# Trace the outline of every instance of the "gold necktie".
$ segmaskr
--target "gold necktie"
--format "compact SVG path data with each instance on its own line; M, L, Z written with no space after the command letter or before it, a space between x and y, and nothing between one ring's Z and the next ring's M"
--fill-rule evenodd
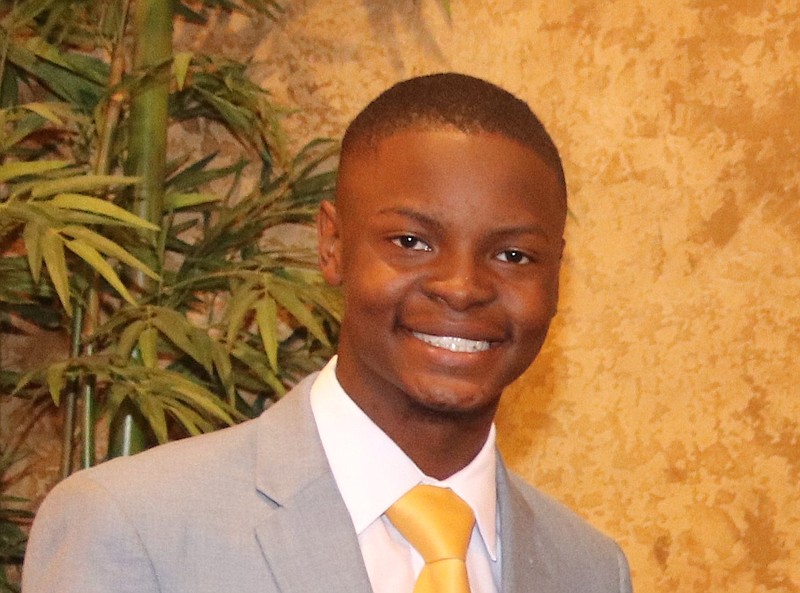
M413 593L470 593L465 562L467 550L475 519L470 506L451 490L428 485L418 485L403 496L387 510L386 515L397 529L422 556L425 564L416 582Z

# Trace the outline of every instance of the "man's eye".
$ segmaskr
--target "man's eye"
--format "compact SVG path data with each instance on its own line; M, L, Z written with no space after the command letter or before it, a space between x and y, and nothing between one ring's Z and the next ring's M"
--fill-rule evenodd
M391 239L393 243L405 249L420 251L431 251L431 247L424 242L413 235L404 235Z
M509 263L518 264L525 264L531 261L529 257L523 252L518 250L511 249L509 250L505 250L499 253L497 257L501 261Z

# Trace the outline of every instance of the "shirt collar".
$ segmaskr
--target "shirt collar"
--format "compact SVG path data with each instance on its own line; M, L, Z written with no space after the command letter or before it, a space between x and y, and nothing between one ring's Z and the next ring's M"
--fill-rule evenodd
M496 525L496 483L495 428L492 424L486 443L470 464L446 480L440 481L426 476L414 463L349 397L339 383L335 373L337 357L334 357L321 371L311 388L311 407L323 447L341 495L349 512L357 534L361 534L371 523L380 518L393 503L414 486L420 483L449 487L468 503L474 512L480 534L492 559L496 559L497 536Z

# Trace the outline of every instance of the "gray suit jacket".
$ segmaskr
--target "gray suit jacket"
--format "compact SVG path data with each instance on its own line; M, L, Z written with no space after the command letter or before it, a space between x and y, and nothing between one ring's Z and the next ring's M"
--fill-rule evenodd
M23 593L370 593L371 589L352 523L329 468L313 421L308 398L312 375L257 419L211 434L165 445L129 458L115 460L75 474L52 490L41 507L32 529L23 572ZM626 593L631 590L627 562L617 545L591 528L571 512L518 480L498 464L498 485L502 546L502 591L512 593Z

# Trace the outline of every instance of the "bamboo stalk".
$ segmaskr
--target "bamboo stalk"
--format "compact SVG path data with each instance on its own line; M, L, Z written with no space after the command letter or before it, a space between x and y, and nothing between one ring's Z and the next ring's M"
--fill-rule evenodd
M158 225L162 224L168 117L169 82L166 77L156 74L132 97L129 127L129 151L128 172L141 178L137 187L134 202L134 212L143 218ZM135 5L134 26L134 69L138 71L154 69L167 63L172 57L172 3L161 0L137 0ZM123 402L112 422L109 449L110 457L132 454L146 446L146 424L131 402ZM159 287L143 274L136 272L133 278L134 285L142 295L153 295ZM153 233L149 238L160 270L164 256L158 249L157 234Z
M94 419L95 388L96 384L93 378L86 378L82 386L83 415L82 428L83 445L82 450L82 468L88 468L95 464L95 428ZM89 296L87 319L83 326L82 337L84 354L90 357L93 353L93 346L85 339L94 333L99 317L99 301L96 286L88 288ZM97 283L97 274L93 281Z
M76 394L79 389L79 383L77 379L66 391L63 400L63 411L64 417L62 439L62 452L60 470L60 477L64 479L70 475L72 471L73 441L76 424ZM81 329L83 325L83 318L84 310L82 304L75 302L74 310L70 328L71 336L70 355L74 358L80 354L81 346Z
M137 190L135 210L138 215L155 224L160 224L163 210L163 185L166 168L166 135L168 119L169 82L164 76L156 76L132 98L130 126L129 161L130 172L142 178ZM171 3L160 0L137 0L134 23L135 37L134 69L138 70L157 67L166 63L172 58L172 20Z
M93 168L95 174L104 175L110 171L110 157L113 138L120 116L123 98L117 93L112 93L113 89L119 85L123 78L125 62L125 48L124 31L131 0L124 0L119 26L114 39L111 54L111 65L107 87L110 93L100 128L97 154ZM82 430L82 468L88 468L95 464L95 381L88 377L80 387L83 405ZM87 288L86 300L89 306L84 320L71 329L80 333L83 353L87 356L93 355L93 346L88 341L99 323L100 309L96 286L98 274L94 274L93 285ZM72 434L75 424L74 395L72 395L73 407L71 418L72 426L68 433ZM71 464L71 445L70 447L70 466ZM65 471L72 468L64 466ZM83 303L80 307L83 314Z

